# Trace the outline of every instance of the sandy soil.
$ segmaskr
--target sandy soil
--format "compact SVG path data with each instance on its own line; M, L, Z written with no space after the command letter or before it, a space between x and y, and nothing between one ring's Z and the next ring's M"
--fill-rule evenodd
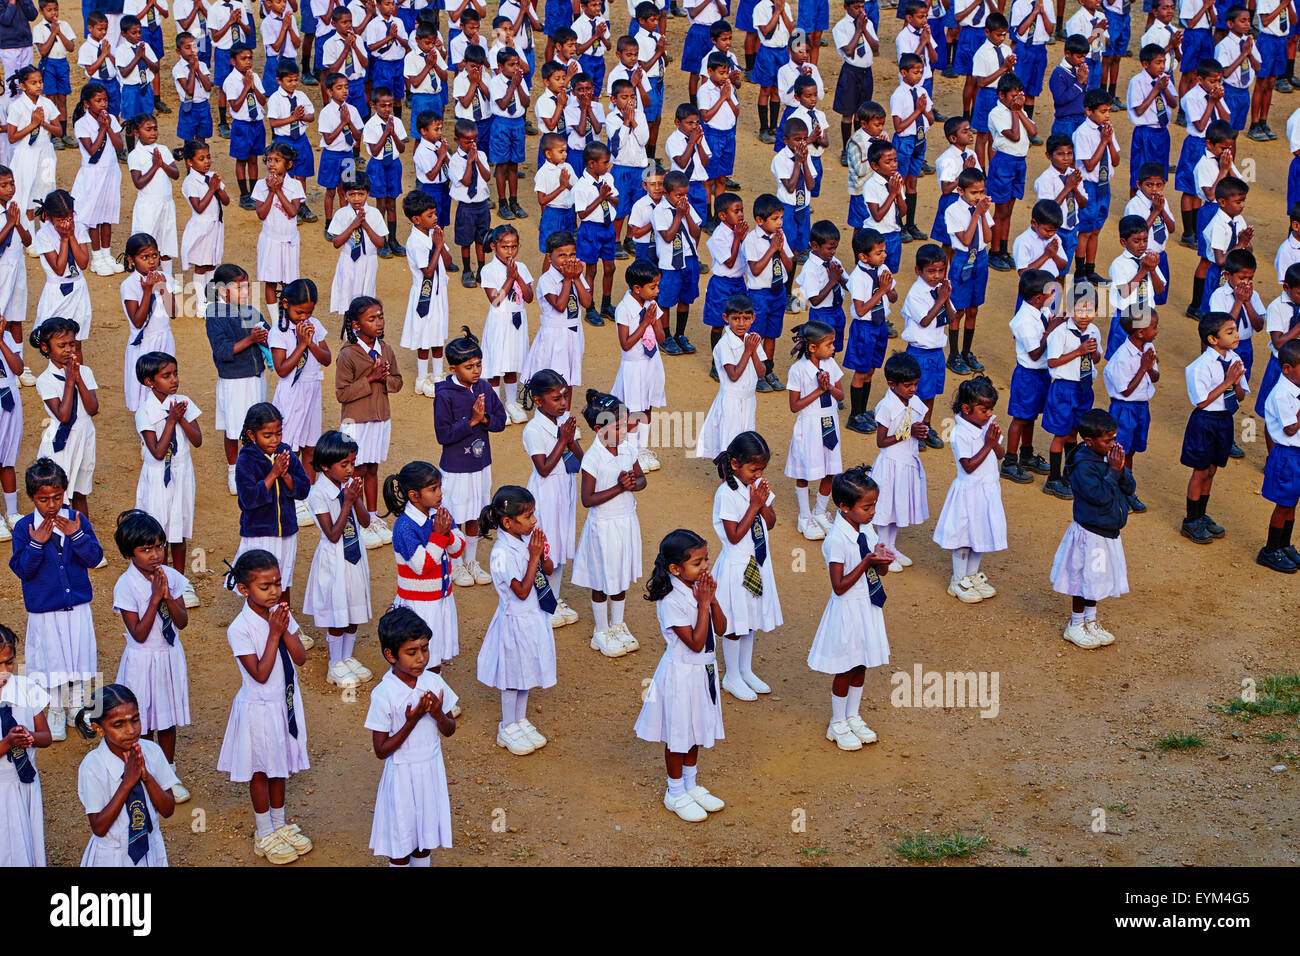
M784 395L759 397L758 427L771 442L779 524L772 540L787 623L759 640L757 669L775 690L757 703L725 702L726 740L701 757L701 781L729 802L726 811L690 828L662 809L662 754L631 734L643 684L653 672L661 647L652 607L632 592L627 618L644 649L612 662L588 648L590 607L573 588L565 595L584 620L556 632L560 683L531 697L530 716L552 743L526 759L494 747L498 697L474 678L475 657L494 603L491 587L459 590L462 656L444 672L466 709L446 749L457 843L438 863L605 863L848 864L897 862L889 847L905 830L978 830L990 838L990 848L972 859L990 864L1220 864L1296 862L1296 772L1270 772L1270 765L1297 763L1295 718L1238 723L1213 709L1238 695L1243 678L1296 669L1293 632L1276 609L1295 584L1254 565L1270 506L1258 496L1265 451L1250 430L1263 427L1245 408L1239 417L1246 457L1219 476L1212 509L1229 536L1204 550L1178 537L1187 472L1176 461L1188 407L1180 369L1198 353L1194 326L1183 315L1195 254L1175 244L1170 253L1176 279L1158 344L1165 374L1153 404L1152 450L1136 464L1141 495L1151 508L1125 531L1132 594L1102 607L1117 644L1089 654L1059 638L1067 606L1047 583L1051 557L1070 516L1070 507L1030 486L1003 485L1011 547L983 564L1001 594L975 608L945 596L950 557L928 540L931 527L905 530L899 542L916 566L887 580L892 663L868 676L863 712L881 741L859 753L841 754L824 737L830 682L803 663L829 589L819 549L796 536L790 482L781 475L792 421ZM193 723L180 736L179 769L194 798L165 824L172 862L186 865L253 864L248 793L213 770L238 676L224 634L240 605L212 573L191 573L203 602L183 636L190 664ZM374 862L367 843L379 770L363 725L368 691L347 702L326 682L323 638L302 672L312 769L290 781L288 810L317 843L309 864L362 865ZM85 356L101 380L100 458L91 511L101 540L110 541L113 516L133 503L139 453L119 387L125 328L116 279L89 276L97 313ZM206 443L196 456L200 493L193 550L211 570L235 552L238 525L212 417L215 378L201 321L183 317L174 323L184 391L201 407ZM715 473L677 447L660 451L664 465L638 500L648 567L659 537L678 525L708 533ZM50 864L76 864L88 835L74 781L87 745L75 737L40 754ZM914 669L997 672L1000 692L998 715L985 720L975 708L891 707L890 673ZM1273 251L1285 235L1286 140L1260 145L1241 139L1239 155L1254 160L1256 183L1246 213L1256 228L1261 290L1271 299ZM994 272L975 345L1000 389L1008 383L1015 356L1007 329L1014 277ZM698 355L668 359L671 410L702 416L715 394L698 309L691 325ZM437 460L429 432L432 404L409 389L394 400L394 437L387 472L416 457ZM770 147L758 143L753 126L755 87L744 87L738 170L746 201L771 188ZM124 641L110 595L125 562L111 553L109 568L93 573L101 668L114 674ZM587 329L587 380L608 388L619 360L614 330ZM317 225L302 229L302 269L326 294L336 258ZM396 342L409 279L405 261L382 262L378 282ZM232 206L227 217L227 251L253 272L258 220ZM836 128L817 216L844 222L846 202ZM529 473L516 426L496 439L495 481L524 483ZM937 513L955 468L947 449L925 454L932 513ZM482 328L484 296L452 282L453 324ZM394 567L385 550L369 553L377 612L394 592ZM895 84L888 67L897 20L886 10L877 82L882 102ZM1207 742L1199 751L1161 755L1154 738L1171 731L1198 732ZM40 415L31 389L22 391L29 424L20 464L35 456ZM537 272L535 198L524 186L526 260ZM12 578L0 595L0 616L21 632L23 609ZM363 627L357 654L376 672L382 666L372 626ZM874 444L845 431L845 462L874 459ZM938 190L933 176L922 181L919 222L931 223ZM959 112L959 81L938 79L940 109ZM300 541L298 579L304 583L317 533L307 530ZM685 99L684 76L674 61L669 68L669 104ZM1115 213L1104 236L1100 272L1117 252ZM59 153L59 185L72 185L77 155ZM839 60L829 47L820 55L830 97ZM1280 131L1295 99L1278 96L1272 126ZM219 139L218 172L234 187L233 164ZM330 370L325 383L325 421L337 422ZM40 295L41 268L28 259L31 303ZM685 21L670 20L670 50L679 54ZM115 249L126 240L131 196L126 194ZM1106 833L1093 833L1094 808L1109 808ZM1028 225L1028 202L1017 207L1012 237ZM407 383L414 382L414 356L400 352ZM1030 157L1030 183L1046 162L1037 149ZM320 311L336 347L339 320ZM940 132L930 132L930 159L944 148ZM1126 164L1130 129L1117 118ZM1138 62L1124 59L1121 92ZM1261 731L1283 731L1284 741L1266 744Z

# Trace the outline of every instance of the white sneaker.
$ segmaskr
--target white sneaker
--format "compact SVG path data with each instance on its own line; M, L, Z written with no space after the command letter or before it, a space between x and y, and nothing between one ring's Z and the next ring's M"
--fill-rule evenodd
M315 640L311 636L304 632L300 631L298 636L301 645L305 651L311 650L315 645Z
M913 562L909 557L894 548L895 562L905 568L912 566Z
M955 578L951 579L947 589L948 594L956 597L963 603L971 604L980 602L984 599L975 588L972 579L968 576L959 580Z
M383 546L384 542L374 527L371 525L359 529L359 539L361 544L368 550L372 550Z
M665 807L676 814L679 818L687 822L701 822L707 819L707 811L686 792L675 798L670 793L666 793L664 800Z
M299 500L295 502L295 512L300 531L315 527L315 523L314 516L310 508L307 504L306 500Z
M997 593L996 589L989 583L987 577L984 572L981 571L969 577L973 587L980 596L986 599L995 596Z
M10 530L14 529L23 516L20 514L10 514L5 517L5 522Z
M1069 624L1063 632L1064 639L1083 649L1094 649L1101 646L1100 639L1086 629L1084 624Z
M516 722L525 738L533 745L534 749L540 749L546 745L547 740L526 718Z
M856 714L848 717L847 722L850 729L858 738L863 744L875 743L878 739L877 734L868 727L860 716Z
M814 515L814 519L824 532L829 534L832 529L834 521L834 515L828 512Z
M36 377L33 371L29 367L25 367L19 378L20 383L25 387L34 387L36 383Z
M360 681L365 682L373 679L373 673L354 657L348 657L342 662Z
M109 270L108 275L121 274L125 272L125 266L112 254L111 249L104 249L104 255L105 263Z
M725 802L711 794L705 787L699 785L686 791L687 795L709 813L721 811L725 806Z
M65 741L67 736L66 727L66 717L64 711L60 708L55 708L51 707L47 716L47 720L51 735L53 741Z
M436 385L436 379L431 375L426 377L424 387L422 393L425 396L431 398L435 397Z
M722 679L722 688L738 700L747 701L757 700L758 695L741 677L737 669L735 673L728 671Z
M187 609L201 606L201 602L194 589L192 583L187 582L182 595L184 604Z
M767 694L771 692L771 687L751 672L746 674L742 672L742 679L746 685L758 694Z
M825 539L826 532L815 518L810 517L808 518L799 518L797 524L797 529L807 540L814 541Z
M655 454L648 449L643 449L638 456L638 462L641 466L643 472L657 471L662 467L661 463Z
M237 490L235 472L232 470L228 470L228 491L231 496L237 496L238 492Z
M97 570L105 568L108 566L106 555L102 556L100 562L91 569L93 570Z
M12 536L11 530L5 522L0 521L0 541L7 541L11 540Z
M473 578L475 584L480 585L487 585L492 583L492 578L490 574L482 568L477 560L469 562L468 567L469 571Z
M528 755L536 748L523 732L518 723L512 723L504 726L500 726L496 740L497 745L506 749L514 755Z
M89 266L90 271L99 276L105 276L113 274L111 271L111 266L106 268L103 257L103 250L92 250L91 251Z
M528 416L522 407L516 402L510 402L505 405L508 420L514 424L525 424L528 420Z
M898 560L893 560L888 567L888 573L898 573L903 570L903 566Z
M328 683L344 688L355 688L359 683L359 679L343 661L333 665L327 670L326 679Z
M476 582L468 566L464 563L453 566L452 573L452 582L455 587L472 587Z
M1100 625L1098 621L1094 619L1093 621L1084 621L1084 629L1098 639L1099 643L1103 646L1115 643L1115 636Z
M550 615L550 622L553 629L562 627L569 623L557 605L557 610Z
M579 614L562 600L558 602L557 611L563 615L565 619L565 624L572 624L579 620Z
M625 655L628 651L620 639L617 632L611 628L594 632L590 644L592 648L598 650L602 655L612 658L617 658Z
M370 521L370 526L373 531L379 538L382 544L387 544L391 542L392 538L392 532L382 518L372 517Z
M639 643L627 626L625 622L620 622L616 625L614 625L610 628L615 632L617 638L623 645L626 651L630 653L639 650Z
M847 721L833 721L828 727L826 734L826 738L836 743L838 748L845 751L855 751L861 749L863 742L854 734Z
M191 795L187 788L178 780L171 789L175 803L180 804L191 800Z

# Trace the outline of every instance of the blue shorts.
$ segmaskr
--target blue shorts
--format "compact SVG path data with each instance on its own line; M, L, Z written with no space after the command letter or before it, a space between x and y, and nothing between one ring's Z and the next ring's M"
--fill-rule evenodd
M367 161L365 169L371 184L370 195L376 199L401 197L402 193L402 163L400 158L384 159L372 158Z
M1073 261L1078 245L1079 238L1077 229L1070 230L1058 229L1057 234L1060 240L1060 250L1067 260L1067 270L1069 267L1069 263Z
M1248 383L1253 367L1253 344L1249 338L1242 338L1237 346L1234 350L1237 355L1242 361L1244 369L1244 380Z
M655 250L655 244L653 241L645 242L639 242L634 240L634 259L642 259L657 264L657 258Z
M788 62L789 58L788 50L784 47L773 47L760 45L757 54L754 67L750 74L751 81L761 88L775 88L777 81L777 74L780 68Z
M680 67L682 71L691 74L696 74L700 65L711 51L712 45L709 26L704 24L694 24L689 27L684 40Z
M348 93L347 102L355 108L363 121L369 118L370 109L365 90L365 78L361 79L348 79ZM481 136L479 142L483 142Z
M757 0L739 0L736 8L734 25L736 30L749 34L755 34L756 30L753 23L753 11L757 4Z
M891 272L896 276L900 274L902 244L901 231L883 232L886 249L886 264Z
M1300 498L1300 448L1292 446L1275 444L1268 454L1261 493L1262 497L1276 505L1294 508Z
M869 216L869 211L864 198L861 194L854 194L849 197L847 216L847 224L853 229L863 228Z
M808 249L811 229L811 206L796 207L789 204L783 204L784 214L782 227L791 249L797 254Z
M1203 195L1196 185L1194 170L1197 163L1206 151L1206 139L1202 136L1189 135L1184 138L1176 168L1174 186L1177 191L1203 201Z
M586 264L593 264L597 262L613 262L615 254L615 230L612 222L608 224L584 221L578 224L576 239L576 253L579 260Z
M315 175L315 164L313 148L306 132L295 138L291 138L284 136L273 136L272 143L285 143L295 150L295 158L290 174L294 177L303 179L310 178Z
M1249 90L1231 86L1225 83L1223 89L1223 100L1229 110L1230 117L1229 121L1235 131L1240 132L1244 130L1249 116L1250 94Z
M429 183L419 182L418 186L420 190L433 198L436 204L436 208L439 226L443 226L451 222L451 205L449 183Z
M923 134L900 135L896 133L893 138L893 145L897 154L898 168L898 173L905 178L910 177L919 177L925 161L926 147L926 141Z
M810 320L822 322L835 330L834 346L837 354L844 348L844 330L846 317L843 306L839 307L830 306L814 307L810 306L809 311ZM886 332L885 341L888 337Z
M402 6L397 9L396 14L399 20L403 25L408 36L413 40L412 34L416 26L417 11L410 7ZM307 27L306 14L304 14L302 29L304 33L308 32ZM309 3L305 6L310 7Z
M573 15L572 4L567 0L546 0L545 4L543 32L549 37L553 36L558 29L565 27L571 27L573 22Z
M706 219L709 211L707 191L703 181L691 181L688 188L688 199L692 207L702 222Z
M1293 157L1288 168L1286 203L1286 209L1289 210L1300 198L1300 157Z
M1256 39L1256 45L1261 61L1261 67L1257 72L1257 78L1270 78L1286 75L1286 50L1287 38L1261 33Z
M1109 410L1112 417L1116 420L1118 427L1116 440L1122 446L1126 453L1135 453L1146 452L1148 445L1148 434L1151 417L1148 402L1112 399Z
M182 103L178 105L177 116L177 136L182 143L191 139L207 140L212 137L214 130L210 102Z
M1166 250L1161 250L1159 254L1159 263L1158 267L1165 280L1165 287L1163 291L1154 293L1155 306L1163 306L1167 303L1169 291L1169 287L1172 279L1167 252ZM1071 250L1071 259L1073 256L1073 250Z
M317 177L318 186L328 189L333 189L339 186L344 169L355 170L355 161L351 150L342 150L322 149Z
M440 117L445 109L445 102L441 94L411 93L410 98L410 106L409 125L412 138L418 137L420 133L415 121L421 113L426 111L431 112Z
M1222 468L1227 464L1230 450L1234 440L1234 424L1233 415L1226 411L1211 412L1196 407L1190 415L1185 431L1180 457L1180 463L1195 470L1205 470L1212 466Z
M1089 57L1086 59L1089 69L1089 74L1087 84L1087 89L1092 90L1100 88L1100 83L1102 60L1101 56Z
M230 149L232 158L239 162L264 155L266 146L266 129L262 122L234 119L231 123Z
M214 92L220 88L231 71L230 54L230 49L214 48L213 59L212 75Z
M1107 21L1108 42L1103 56L1112 57L1122 56L1125 50L1129 46L1131 29L1130 24L1130 14L1124 13L1118 13L1108 10L1104 10Z
M956 189L950 193L940 195L933 225L930 234L930 238L944 245L949 244L949 235L946 228L945 217L946 211L958 197Z
M511 118L502 116L493 116L487 157L492 164L505 163L521 164L525 162L525 120L523 116Z
M1054 117L1050 132L1051 135L1063 134L1072 138L1074 132L1083 122L1086 117L1082 114L1070 114L1068 115L1058 115Z
M847 343L842 363L844 367L855 372L866 373L872 372L883 364L888 340L888 326L883 322L876 324L864 318L858 318L847 325Z
M156 60L161 60L165 52L163 33L161 23L156 23L153 27L142 24L142 41L148 45Z
M1016 62L1013 68L1014 75L1022 81L1026 97L1037 97L1042 94L1046 72L1047 58L1046 46L1017 41L1014 48L1016 57Z
M1027 166L1026 157L1016 157L994 150L990 163L987 180L987 193L990 201L996 204L1023 198Z
M1213 262L1213 257L1208 251L1207 233L1209 225L1219 209L1217 202L1211 201L1203 201L1197 212L1196 224L1197 230L1197 252L1199 257L1210 262L1211 269L1217 269ZM1209 289L1217 288L1218 274L1216 270L1214 286Z
M297 66L296 60L291 57L277 57L267 56L261 78L263 88L268 97L279 88L279 84L277 74L280 63L288 63Z
M1213 31L1209 29L1184 30L1181 42L1181 55L1179 63L1180 73L1189 74L1196 72L1199 62L1204 59L1213 59L1214 42L1213 37Z
M824 31L830 28L828 0L801 0L798 6L796 22L796 27L807 32Z
M945 70L949 64L950 52L946 38L944 18L929 18L927 22L931 30L932 41L936 49L936 60L933 66L934 72Z
M619 197L617 206L616 219L621 220L629 215L634 205L645 193L643 178L644 168L624 165L611 165L611 172Z
M40 68L43 81L43 95L69 95L71 91L69 66L66 58L53 58L43 57L40 62Z
M154 99L152 87L147 84L124 84L121 89L121 105L123 121L128 121L142 114L152 114L154 107Z
M578 57L581 70L591 76L595 91L603 90L606 71L606 65L603 57L584 54Z
M1221 30L1226 30L1227 26L1226 21L1226 11L1236 4L1238 0L1215 0L1214 6L1215 12L1215 28Z
M905 351L916 359L921 369L916 395L922 402L928 402L945 392L946 370L943 348L926 349L913 344L908 344Z
M834 112L842 117L855 117L857 109L864 103L872 100L874 93L874 78L871 66L865 68L843 63L841 67L834 92L832 108ZM856 118L851 121L856 125Z
M967 250L955 249L948 271L948 275L952 288L949 304L950 310L960 311L984 304L988 278L988 249L980 249L971 261Z
M1042 415L1042 428L1053 436L1066 436L1076 430L1080 416L1093 407L1094 400L1093 385L1093 376L1089 376L1086 381L1079 382L1063 379L1055 379L1050 382Z
M992 85L978 88L974 101L972 115L970 121L971 129L976 132L989 133L988 118L991 109L997 105L998 101L996 90Z
M315 36L318 20L312 11L310 2L300 4L301 35L306 36ZM398 10L399 18L404 11L404 8ZM414 11L412 11L411 23L414 23ZM408 26L408 35L412 27Z
M709 180L730 176L734 171L736 140L736 127L722 131L706 125L703 127L704 137L711 154L706 170Z
M1130 189L1136 189L1138 182L1138 173L1143 164L1149 162L1157 163L1164 170L1168 169L1171 146L1170 135L1166 127L1137 126L1133 128L1130 152Z
M649 103L644 112L646 120L649 124L660 119L663 113L664 97L664 81L662 77L651 77L649 96Z
M577 150L566 147L566 160L567 164L573 172L573 181L575 182L582 174L585 168L582 160L583 150ZM539 168L545 160L539 155ZM540 155L540 143L539 145L539 153Z
M669 309L681 305L689 306L699 297L699 261L694 255L686 258L684 268L679 270L662 270L657 303L662 309Z
M709 277L704 297L703 322L707 327L720 329L725 326L724 316L726 299L730 296L747 294L743 277L731 277L714 274Z
M1276 356L1270 355L1257 394L1254 406L1256 414L1262 418L1265 412L1265 403L1269 394L1281 378L1280 367Z
M755 312L755 320L750 330L766 339L780 339L783 333L786 298L784 285L778 284L760 289L749 289L748 293L753 303Z
M491 226L490 198L473 203L458 202L455 213L454 230L454 243L463 249L481 242L484 235Z
M1079 220L1078 233L1085 234L1101 230L1108 218L1110 205L1110 185L1091 182L1083 182L1088 201L1079 211Z
M1047 395L1051 380L1047 369L1032 369L1017 363L1012 375L1009 390L1007 413L1011 418L1032 421L1040 415L1045 407Z
M954 70L957 74L967 76L972 75L973 60L974 54L985 41L985 31L982 27L966 26L961 26L958 36L953 61Z
M405 96L404 60L400 58L395 60L377 59L371 59L371 70L372 88L386 87L390 89L395 101L401 102Z
M573 207L563 207L547 206L542 209L538 227L539 231L539 252L546 253L546 240L551 234L563 231L574 232L576 228L576 215Z

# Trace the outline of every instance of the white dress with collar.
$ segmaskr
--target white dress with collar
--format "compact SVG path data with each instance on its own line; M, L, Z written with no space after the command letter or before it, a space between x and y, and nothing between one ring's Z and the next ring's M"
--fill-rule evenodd
M883 610L871 601L869 583L866 572L842 596L832 592L817 629L807 660L808 666L815 671L836 675L844 673L857 666L878 667L888 663L889 653ZM868 548L874 550L878 540L874 527L866 524L856 531L841 514L837 514L831 530L823 541L822 554L827 564L840 563L846 573L853 570L862 559L857 535L866 534Z
M477 661L477 676L480 683L503 690L523 690L552 687L556 682L556 660L554 636L549 614L541 610L535 589L531 589L525 599L520 600L510 588L511 582L522 578L529 562L528 543L503 530L498 530L490 561L490 572L500 605L490 621Z
M0 867L33 867L46 865L42 794L39 768L36 778L28 785L20 781L15 764L6 755L0 758ZM0 703L8 704L16 724L35 731L35 716L46 708L50 699L44 689L34 681L20 674L12 674L0 690ZM37 748L27 748L27 754L33 765L37 763Z
M549 556L557 570L572 558L577 547L576 520L579 474L568 472L563 456L552 471L545 477L539 475L534 466L526 488L535 497L537 521L546 536L550 551ZM558 440L558 428L572 416L567 412L554 422L538 410L523 428L522 439L525 453L531 458L536 454L549 455Z
M949 442L957 463L956 475L950 487L936 525L933 541L947 551L967 546L980 554L1007 549L1007 527L1001 496L998 459L991 451L975 471L968 474L960 464L961 459L974 456L983 446L990 422L980 429L959 415Z
M573 585L613 595L622 593L642 576L642 537L636 510L635 493L625 492L602 504L589 509L575 557L571 577ZM592 474L596 493L612 488L617 484L619 472L634 470L637 454L625 439L612 455L597 434L585 454L581 470Z
M160 815L150 800L148 810L153 829L148 836L149 850L137 863L133 863L128 853L129 824L128 809L124 807L103 837L91 835L80 863L81 867L166 867L168 863ZM126 762L110 750L107 741L101 740L98 746L84 757L79 767L77 786L78 796L87 814L100 812L108 803L121 784ZM151 740L141 738L139 742L147 771L162 790L169 790L178 782L159 746Z

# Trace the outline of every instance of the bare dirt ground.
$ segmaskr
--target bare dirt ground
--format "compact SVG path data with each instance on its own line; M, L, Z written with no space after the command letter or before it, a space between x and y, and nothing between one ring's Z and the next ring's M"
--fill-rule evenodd
M728 802L727 810L692 828L663 810L663 756L632 734L643 682L651 676L662 647L652 606L631 592L627 618L643 649L612 661L589 649L590 607L577 590L564 590L583 621L556 632L560 683L531 697L530 716L552 743L528 758L515 758L493 745L499 699L474 678L475 658L495 601L490 586L458 590L462 653L445 673L466 709L446 748L457 846L438 855L438 864L886 864L900 860L890 847L906 831L960 829L990 838L972 861L990 864L1279 864L1296 862L1298 737L1295 716L1240 722L1214 709L1240 695L1242 679L1298 670L1291 606L1296 582L1254 565L1270 507L1259 495L1265 450L1247 406L1238 417L1246 460L1232 463L1215 484L1212 512L1229 533L1212 547L1198 548L1178 536L1187 474L1177 460L1188 407L1181 370L1198 352L1194 325L1183 317L1195 253L1172 246L1173 290L1158 342L1164 376L1153 403L1151 451L1137 460L1138 491L1151 508L1124 531L1132 593L1101 608L1118 642L1089 654L1061 641L1066 602L1051 591L1047 570L1071 509L1034 486L1003 485L1011 546L983 563L1000 595L974 608L945 595L950 557L929 541L932 523L899 537L916 566L887 580L891 663L868 676L863 713L881 741L859 753L843 754L824 738L830 681L803 663L829 590L819 548L796 535L790 482L781 475L792 422L784 395L759 396L758 426L772 444L779 526L772 535L786 624L758 641L757 670L775 689L756 703L725 702L726 740L701 756L701 780ZM213 770L238 676L224 634L240 605L211 571L191 574L203 601L182 637L190 662L193 724L180 733L179 769L194 798L165 823L171 861L177 865L253 864L248 792ZM302 673L312 768L289 782L289 813L317 843L306 864L361 865L377 862L367 849L374 793L381 769L363 726L368 690L349 703L325 682L324 636L304 620L319 641ZM125 328L116 279L90 276L97 315L85 355L102 384L97 484L90 507L99 537L110 545L114 515L133 504L139 444L119 391ZM200 492L192 548L216 569L237 547L237 506L226 492L220 440L211 430L215 376L200 319L175 321L183 391L202 409L205 444L195 457ZM714 471L679 448L667 448L638 503L648 566L661 535L680 525L709 533ZM76 865L88 836L75 774L88 745L74 737L40 753L50 864ZM1254 160L1255 184L1245 214L1255 227L1261 295L1273 297L1272 255L1285 234L1286 140L1257 145L1242 137L1239 155ZM914 670L997 672L997 716L982 719L977 708L891 707L890 674ZM415 457L438 460L431 434L432 401L413 395L414 356L400 352L408 390L396 398L389 472ZM1015 363L1008 328L1015 276L994 272L975 347L1003 390ZM691 329L699 354L667 359L671 410L701 416L715 394L697 308ZM755 87L744 87L737 173L746 202L773 188L770 147L756 141ZM114 675L124 639L110 596L125 561L111 552L109 568L93 573L101 669ZM587 328L586 379L608 388L619 361L614 330ZM845 221L846 199L834 117L818 218ZM336 258L317 225L302 228L302 268L326 296ZM390 340L397 341L409 280L405 261L381 263L378 293L388 306ZM227 254L253 272L257 218L232 206L227 215ZM517 426L496 438L494 480L522 484L529 474ZM955 468L945 448L925 454L932 514L936 516ZM485 298L452 282L452 324L482 328ZM394 565L386 549L369 552L377 616L395 590ZM892 89L894 11L885 10L876 86L882 103ZM520 195L533 217L521 223L529 267L539 267L531 163ZM27 388L23 468L36 453L41 416L34 390ZM0 616L21 633L25 614L12 577L0 593ZM1195 751L1163 754L1154 741L1174 731L1200 734L1206 744ZM372 626L363 627L357 655L378 673L382 662ZM874 444L845 431L845 463L875 458ZM933 176L922 180L919 222L930 225L939 191ZM937 78L939 108L959 112L959 81ZM1099 271L1118 253L1116 207L1103 237ZM669 67L668 108L685 99L685 78L675 60ZM317 534L301 534L297 577L304 584ZM828 47L820 52L829 106L839 59ZM225 141L218 139L216 168L234 191L234 170ZM128 178L114 249L126 242L132 198ZM71 187L77 154L59 153L59 186ZM1298 98L1277 96L1271 119L1279 131ZM330 369L325 381L325 422L338 422ZM1125 156L1117 181L1126 176L1130 124L1116 117ZM30 301L39 297L42 270L28 259ZM685 21L672 19L669 50L679 54ZM1027 226L1030 201L1017 206L1012 237ZM1029 183L1045 166L1042 150L1030 156ZM175 114L163 118L163 142L174 143ZM320 309L336 349L339 320ZM930 131L930 159L944 148L941 131ZM903 289L910 285L912 245L904 250ZM1037 112L1045 130L1051 121L1046 94ZM1138 64L1124 59L1120 93ZM68 4L63 15L79 27L79 10Z

